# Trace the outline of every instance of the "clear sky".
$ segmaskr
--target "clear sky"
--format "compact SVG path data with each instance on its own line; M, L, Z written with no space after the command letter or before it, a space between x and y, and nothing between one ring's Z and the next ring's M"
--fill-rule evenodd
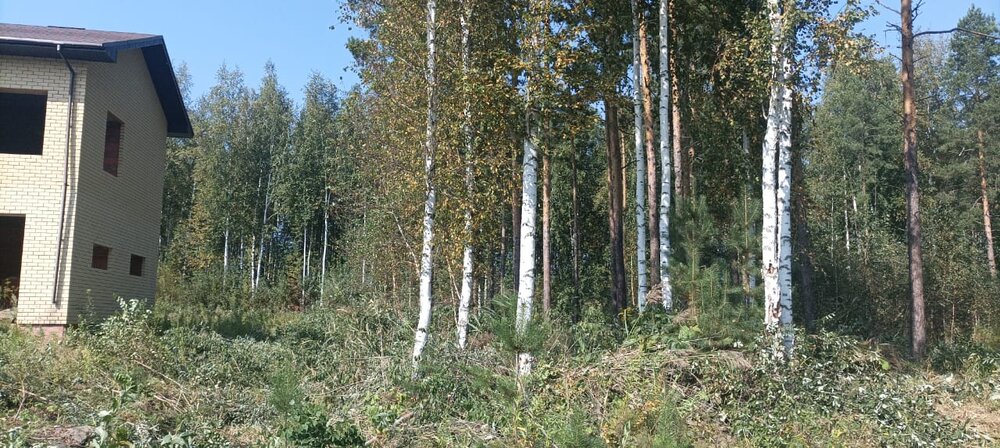
M352 32L348 26L339 22L340 4L338 0L157 0L0 0L0 22L40 25L72 26L108 30L163 34L175 65L186 61L193 76L192 94L196 98L214 84L215 71L224 63L242 68L249 86L257 86L265 63L270 58L277 67L280 81L297 101L302 98L302 89L311 71L318 71L345 90L358 80L350 68L351 58L344 45ZM926 0L921 14L917 19L917 30L952 28L973 3L993 15L1000 16L1000 0ZM898 53L898 34L887 30L886 22L898 23L899 17L877 6L880 14L864 24L864 32L873 36L893 53ZM896 0L883 0L888 4L898 7Z
M21 24L69 26L112 31L123 31L163 35L175 68L182 62L186 62L193 77L192 98L197 98L215 83L215 74L221 65L237 66L243 71L248 85L257 87L265 64L270 58L276 66L280 82L296 101L301 101L303 88L311 72L316 70L345 90L357 81L356 75L349 69L352 59L345 47L350 30L339 22L340 4L338 0L155 0L0 0L0 22Z
M915 31L942 30L953 28L968 11L971 6L975 5L981 9L987 14L991 14L1000 19L1000 0L925 0L922 7L918 12L915 22ZM899 33L888 26L887 23L900 24L900 17L895 13L887 10L871 0L863 0L864 4L875 6L877 14L861 25L861 31L872 36L890 53L898 55L899 51ZM881 2L896 10L900 9L898 0L884 0ZM915 5L919 0L914 0Z

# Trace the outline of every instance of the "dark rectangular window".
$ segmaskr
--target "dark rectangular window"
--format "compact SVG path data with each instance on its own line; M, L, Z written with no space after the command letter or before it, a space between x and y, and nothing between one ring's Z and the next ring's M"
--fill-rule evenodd
M41 155L42 151L44 134L47 93L24 93L0 92L0 153L31 155Z
M130 268L129 273L133 276L142 276L143 274L144 257L132 254L130 261Z
M105 246L95 244L93 245L92 262L92 268L104 270L108 270L109 258L111 249Z
M123 123L115 117L109 113L106 125L106 130L103 167L103 170L117 177L118 171L120 148Z

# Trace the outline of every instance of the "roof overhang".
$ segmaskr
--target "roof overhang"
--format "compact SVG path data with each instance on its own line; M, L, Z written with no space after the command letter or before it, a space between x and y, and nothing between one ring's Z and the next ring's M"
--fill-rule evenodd
M167 133L168 137L187 138L193 137L193 130L162 36L153 36L144 38L118 41L100 44L39 39L0 37L0 54L46 58L64 58L75 60L113 63L117 61L118 51L140 48L167 122Z

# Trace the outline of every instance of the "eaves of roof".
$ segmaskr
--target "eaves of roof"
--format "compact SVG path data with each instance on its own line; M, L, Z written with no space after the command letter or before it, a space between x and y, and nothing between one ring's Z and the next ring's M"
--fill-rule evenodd
M187 139L193 136L193 131L165 44L162 36L84 30L73 28L41 27L0 24L0 54L47 58L64 58L76 60L115 63L119 51L133 49L141 50L167 122L167 136Z

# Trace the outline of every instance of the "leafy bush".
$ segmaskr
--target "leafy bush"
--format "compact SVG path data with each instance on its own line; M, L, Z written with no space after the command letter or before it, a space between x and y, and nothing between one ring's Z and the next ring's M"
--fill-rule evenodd
M359 430L354 424L345 421L331 422L326 412L322 407L315 405L304 405L298 407L287 416L280 434L283 440L291 446L298 447L349 447L364 446L365 440Z

